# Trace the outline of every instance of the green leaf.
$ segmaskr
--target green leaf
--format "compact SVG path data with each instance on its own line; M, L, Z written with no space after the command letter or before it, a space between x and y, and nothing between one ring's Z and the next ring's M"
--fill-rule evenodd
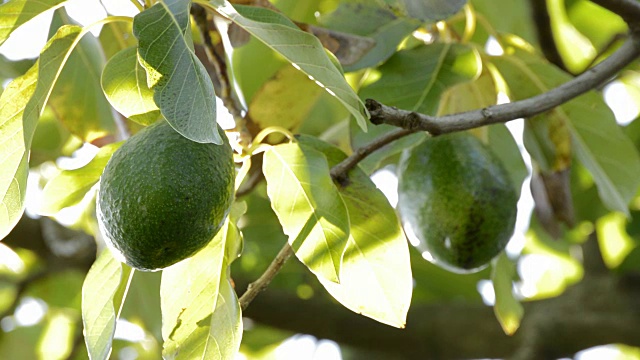
M329 172L329 166L324 155L317 150L300 147L296 142L272 147L264 155L263 170L267 183L267 192L274 210L298 258L317 276L338 283L342 257L349 235L349 218L345 204L331 178Z
M57 117L69 131L83 140L89 142L115 132L116 128L112 111L100 87L100 73L105 63L105 59L99 41L89 32L80 41L71 53L58 76L49 100L49 104L55 112ZM63 9L58 9L54 14L51 24L50 37L64 24L74 24Z
M600 197L605 205L610 209L629 214L627 205L632 199L640 185L640 156L629 139L625 135L617 123L613 114L604 101L601 95L594 91L590 91L541 116L552 116L562 119L567 126L571 135L572 148L578 159L590 172L597 186ZM512 54L492 59L507 82L513 100L519 100L545 92L571 79L569 75L535 55L520 50ZM537 121L535 117L527 121Z
M322 90L304 75L290 65L286 65L277 72L273 78L266 82L254 96L249 106L249 112L251 119L263 129L272 126L279 126L295 132L302 122L307 118L322 94Z
M63 5L66 0L41 0L37 1L27 0L10 0L0 5L0 45L4 43L12 32L23 24L40 14L48 10L57 8Z
M438 43L398 52L365 79L359 94L362 99L371 98L387 105L431 115L436 115L443 93L451 86L473 80L480 75L482 69L479 54L470 47L458 44L444 44ZM377 167L382 160L403 150L415 144L424 138L425 133L418 133L394 142L369 156L360 164L366 172L370 172ZM378 125L370 128L367 134L351 125L352 147L357 148L366 144L386 133L397 128L387 125Z
M493 283L495 294L495 299L494 312L506 335L513 335L520 326L520 322L524 314L524 309L518 300L514 298L512 280L516 272L515 264L502 252L493 262L491 277Z
M121 50L137 45L136 39L132 33L132 24L128 22L109 22L103 26L100 32L99 39L106 58L109 59Z
M28 153L35 130L36 125L58 76L60 70L72 49L76 45L83 33L81 28L74 26L62 26L48 42L41 53L40 59L26 74L13 80L0 97L0 166L3 170L0 174L0 196L2 200L0 210L0 239L5 237L17 222L22 214L28 170Z
M138 59L147 72L148 85L154 92L154 100L163 115L176 131L194 142L222 144L222 139L217 129L216 118L216 101L213 85L207 71L193 51L193 44L190 36L189 17L190 0L164 0L134 16L133 33L139 41L138 50Z
M335 67L318 39L314 36L301 30L286 17L268 9L238 5L234 8L228 1L212 0L208 4L218 12L228 18L271 48L279 53L300 70L306 74L320 86L341 102L355 118L360 127L365 131L367 127L366 108L346 81L339 69Z
M357 313L364 315L386 324L404 329L407 313L411 300L413 282L409 254L408 243L401 228L394 209L389 203L385 196L362 170L356 168L349 173L349 181L347 185L337 187L347 207L351 226L349 239L344 252L342 265L340 269L340 283L336 284L321 278L319 280L331 295L346 307ZM327 157L330 166L334 166L347 157L344 153L333 146L313 138L304 136L299 138L300 143L323 152Z
M35 61L32 59L25 59L14 61L7 59L4 55L0 54L0 79L12 79L20 76L27 72L33 65Z
M159 118L160 112L153 99L154 93L147 85L147 77L144 68L138 63L137 56L137 50L134 46L120 51L109 60L103 70L101 80L102 88L112 106L119 112L126 117L143 125L149 125Z
M120 288L123 277L123 268L121 263L114 258L110 250L105 249L96 260L87 274L82 289L82 314L85 342L91 359L108 359L111 352L111 346L116 324L117 316L114 305L119 305L123 300L118 303L116 294Z
M62 209L77 204L83 199L86 194L99 180L104 168L114 152L121 146L123 142L119 142L104 146L92 160L88 164L81 168L73 170L64 170L48 182L43 191L43 201L39 213L46 216L54 215Z
M390 11L372 2L349 3L339 3L337 8L331 13L321 16L318 20L322 25L330 29L369 37L375 41L375 46L367 51L359 60L352 64L346 64L344 67L347 72L373 66L389 58L397 49L399 43L419 26L419 22L412 19L398 18Z
M398 11L404 15L426 21L436 21L444 19L456 13L466 4L467 0L394 0L392 3L394 7Z
M234 219L227 218L224 226L207 246L192 257L164 270L161 284L162 336L165 341L163 352L164 358L179 359L224 359L233 358L239 349L242 332L240 307L234 292L230 286L227 271L227 247L231 247L230 252L236 249L239 233L234 222L236 216L240 216L244 209L239 205L233 215Z

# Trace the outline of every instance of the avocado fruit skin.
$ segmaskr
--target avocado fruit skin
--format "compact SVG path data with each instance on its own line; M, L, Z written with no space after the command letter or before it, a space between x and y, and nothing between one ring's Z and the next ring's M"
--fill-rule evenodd
M406 231L410 230L420 242L417 247L428 260L452 272L467 273L481 270L505 248L513 233L516 219L518 195L509 175L496 155L473 134L460 132L429 138L418 145L403 152L398 166L399 188L398 208Z
M232 150L226 137L222 135L223 145L196 143L180 135L163 119L147 127L126 141L113 155L107 164L101 177L97 203L97 213L98 223L106 243L118 259L139 270L154 271L165 268L191 256L210 242L222 226L233 202L235 173Z

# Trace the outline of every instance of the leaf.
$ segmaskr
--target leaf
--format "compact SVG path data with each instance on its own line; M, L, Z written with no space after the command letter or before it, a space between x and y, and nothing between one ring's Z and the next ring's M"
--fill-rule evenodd
M393 6L403 15L427 21L436 21L444 19L456 13L466 4L467 0L396 0L392 2Z
M242 315L240 305L236 294L230 281L228 274L221 279L215 310L211 317L209 339L209 343L206 354L203 358L210 359L233 359L237 356L241 343L243 331Z
M134 46L117 52L107 63L103 70L101 80L102 89L113 107L124 116L143 125L149 125L159 118L160 114L159 110L153 99L154 93L147 85L147 77L144 68L138 63L137 56L137 50Z
M58 31L46 44L37 63L24 75L13 80L0 97L0 166L3 170L0 174L0 196L2 200L0 210L0 239L5 237L17 222L22 215L28 170L28 151L30 147L36 125L57 78L60 69L64 64L70 52L77 43L83 33L81 28L74 26L63 26Z
M227 246L235 250L234 244L238 242L239 233L234 222L236 216L240 216L244 209L240 206L234 210L233 219L227 218L224 226L207 246L192 257L164 270L162 275L161 290L162 326L162 336L164 340L163 358L176 359L226 359L233 358L239 350L242 329L240 308L233 290L230 286L227 271Z
M598 188L598 192L604 204L610 209L629 214L627 206L640 185L640 157L633 145L617 124L613 114L599 94L594 91L590 91L543 115L558 117L565 122L571 135L572 148L578 159L590 172ZM514 101L520 100L549 90L572 78L554 66L531 54L523 51L518 51L513 54L492 59L507 82ZM535 117L527 121L535 121ZM528 150L530 144L526 143Z
M64 170L48 182L43 190L43 201L39 213L46 216L54 215L62 209L77 204L83 199L85 195L99 180L104 168L114 152L121 146L123 142L119 142L104 146L88 164L81 168L73 170Z
M132 24L128 22L109 22L103 26L100 32L99 39L106 58L109 59L121 50L137 45L136 39L132 33Z
M401 41L419 26L419 22L412 19L398 18L390 11L372 2L362 2L360 3L339 3L337 8L333 12L319 17L318 21L324 26L331 29L369 37L375 41L375 46L364 54L359 60L352 64L345 65L345 71L352 71L373 66L389 58L396 50Z
M349 220L346 207L329 174L329 166L323 154L316 150L302 147L295 143L273 146L264 155L263 170L267 183L267 191L272 206L297 257L317 276L338 283L343 252L349 236Z
M0 46L4 43L12 32L23 24L40 14L48 10L57 8L63 5L67 0L41 0L37 1L27 0L10 0L0 5Z
M346 81L339 69L334 66L318 39L314 36L301 30L286 17L268 9L238 5L234 8L228 1L216 0L210 0L209 5L218 12L225 16L284 57L297 68L306 74L320 86L341 102L355 118L360 127L366 131L367 125L366 108Z
M529 173L522 157L521 152L515 140L512 135L504 124L496 124L488 127L488 136L489 140L488 144L492 151L501 161L508 173L519 199L523 182Z
M493 266L491 276L495 293L495 299L494 312L506 335L513 335L520 326L520 322L524 314L524 309L518 300L514 298L512 280L516 272L515 264L503 252L492 262Z
M116 129L113 113L100 87L100 73L105 63L105 59L99 41L89 32L80 41L71 53L58 76L50 98L49 103L58 118L70 132L87 142L115 133ZM55 12L51 24L50 37L64 24L74 24L62 7Z
M0 79L10 79L18 77L22 75L28 71L33 65L35 61L32 59L25 59L14 61L7 59L4 55L0 54ZM0 91L1 94L1 88Z
M84 329L83 333L90 359L108 359L111 352L111 346L116 324L116 311L114 307L114 299L123 279L123 268L121 263L114 258L110 250L105 249L96 260L87 274L82 289L82 316Z
M353 311L394 327L404 328L412 294L413 282L409 254L408 243L401 228L394 209L389 203L385 196L362 170L356 168L349 173L349 181L347 185L337 187L346 204L351 226L349 239L343 255L343 261L340 271L340 283L336 284L321 278L319 280L331 295L346 307ZM308 136L301 136L299 140L303 147L309 146L323 152L327 158L330 166L334 166L347 157L343 152L329 144Z
M361 89L359 94L362 99L371 98L387 105L431 115L436 115L443 93L451 86L473 80L480 75L481 69L479 54L468 46L457 44L442 44L438 43L407 50L399 51L375 71L370 72L369 77L364 79L365 84ZM361 164L362 168L368 173L375 169L382 160L401 151L406 148L414 145L424 138L425 134L421 132L396 141L367 157ZM352 147L357 148L366 144L386 133L397 128L387 125L379 125L370 128L367 134L351 125Z
M176 131L194 142L222 144L222 139L217 129L216 116L216 101L213 85L207 71L193 51L193 44L190 37L189 16L190 0L164 0L134 16L133 33L139 41L138 50L139 62L146 69L148 85L154 92L154 100L163 115Z
M277 72L273 78L266 82L254 96L249 106L249 112L251 119L263 129L272 126L279 126L297 132L296 130L307 117L322 94L322 90L304 75L290 65L286 65Z

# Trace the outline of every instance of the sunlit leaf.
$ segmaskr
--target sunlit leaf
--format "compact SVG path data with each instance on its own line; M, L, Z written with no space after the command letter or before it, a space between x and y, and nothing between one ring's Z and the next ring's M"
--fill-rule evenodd
M221 14L227 17L280 54L315 81L320 86L338 99L349 111L355 117L356 121L363 129L367 129L365 111L363 104L348 84L341 73L331 61L318 39L314 36L301 30L286 17L278 13L264 8L252 7L237 5L235 9L228 1L213 0L208 3Z
M192 257L164 270L161 283L162 335L164 342L163 357L175 359L222 359L233 358L238 351L242 332L241 318L239 305L228 281L226 257L226 248L238 241L239 232L234 222L236 216L240 216L244 209L240 206L234 215L234 219L227 218L225 224L210 243Z
M610 209L629 214L627 205L635 194L640 184L640 157L633 145L617 124L612 112L598 93L591 91L574 99L540 116L552 116L561 119L567 126L571 135L572 149L580 162L589 170L596 184L603 203ZM506 55L493 60L508 84L513 100L519 100L545 92L571 79L569 75L535 55L517 50L513 55ZM537 121L535 117L527 121Z
M77 43L82 33L82 29L76 26L63 26L58 31L46 44L37 63L24 75L12 81L0 97L0 166L3 170L0 174L0 196L2 200L0 210L0 239L5 237L16 223L22 213L28 170L28 150L31 144L36 125L58 76L60 69L64 64L70 52Z
M313 272L319 277L338 283L343 251L349 237L349 220L346 207L329 174L329 166L324 155L317 150L300 147L296 142L273 147L264 154L263 172L267 181L267 190L272 206L278 217L285 233L298 258Z
M28 0L10 0L0 5L0 45L6 41L6 40L12 32L23 24L40 14L48 10L57 8L63 5L66 0L42 0L38 1Z
M123 271L122 264L114 258L110 251L105 249L93 264L85 279L82 290L82 313L85 343L91 359L105 360L109 358L116 322L116 310L114 302L118 290L123 279Z
M616 213L611 213L599 219L596 223L596 229L598 236L599 244L603 259L606 265L610 268L615 268L619 266L636 245L637 240L630 237L625 228L626 220L622 214Z
M408 244L395 213L385 196L362 170L356 169L349 173L349 180L346 185L337 187L347 207L351 226L349 239L345 251L338 284L320 278L320 281L330 294L346 307L355 312L392 326L403 328L411 300L413 284L409 255ZM347 156L336 148L311 137L299 137L300 143L320 150L327 156L330 166L334 166Z
M99 180L103 170L111 156L122 144L122 142L118 142L106 146L100 149L97 155L85 166L74 170L64 170L48 182L43 191L43 201L38 212L43 215L54 215L63 208L77 204L83 199L85 195Z
M365 84L358 94L364 99L371 98L387 105L431 115L436 115L442 94L451 86L472 80L479 76L482 69L478 52L467 46L452 44L443 44L439 43L398 52L375 71L371 71L364 81ZM400 152L404 149L415 144L425 137L424 133L417 133L397 141L374 153L366 158L361 165L366 172L371 172L383 159ZM367 144L385 133L396 128L388 125L378 125L370 128L367 134L351 125L352 147L356 148Z
M175 130L187 138L196 142L222 144L222 139L217 129L216 118L216 104L214 88L207 71L193 51L193 44L190 36L189 11L191 0L168 0L159 2L134 17L133 33L139 41L138 50L139 60L147 73L148 86L154 91L154 99L162 114Z
M147 77L144 68L138 63L137 56L137 50L134 46L123 50L114 55L107 63L102 73L101 81L102 87L107 98L111 104L115 109L126 117L143 125L147 125L153 122L159 118L160 114L159 110L153 99L154 93L147 85Z
M495 299L494 312L506 335L513 335L520 326L520 322L524 314L524 309L518 300L514 297L512 280L516 272L515 264L503 252L493 261L493 265L491 277L495 293Z
M229 276L225 275L221 279L216 306L211 318L209 333L209 341L206 354L201 358L206 359L231 359L235 358L239 350L242 337L243 327L241 310L236 293L231 284Z
M547 5L554 42L565 66L570 72L577 73L583 71L591 62L597 54L596 50L592 43L579 31L574 26L569 20L565 6L565 1L557 0L549 0Z
M106 58L109 59L118 52L127 48L137 45L137 41L132 32L132 24L127 22L109 22L103 26L100 32L99 39Z
M58 76L48 103L56 113L56 117L61 121L69 131L83 140L89 142L115 132L116 128L112 111L100 87L100 73L105 63L105 59L99 41L89 32L82 37L71 53ZM49 32L51 37L64 24L74 24L63 9L58 9L54 14Z
M492 28L500 34L513 34L518 36L531 43L533 43L537 40L536 27L531 11L531 6L527 2L507 0L471 0L469 1L477 15L484 18L491 24ZM474 42L481 44L485 44L490 35L494 36L495 34L489 34L486 28L478 24L473 38Z

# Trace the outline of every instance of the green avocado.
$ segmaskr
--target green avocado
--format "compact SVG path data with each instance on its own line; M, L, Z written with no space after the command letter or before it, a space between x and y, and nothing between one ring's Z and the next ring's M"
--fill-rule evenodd
M429 138L415 147L404 151L398 166L399 188L398 207L405 229L409 234L413 233L420 242L417 248L422 251L425 258L450 271L461 273L478 271L484 267L505 248L513 232L517 213L517 192L501 162L491 150L471 133L462 132Z
M154 271L167 267L191 256L211 241L223 224L232 204L235 174L232 150L225 135L223 145L196 143L180 135L166 121L162 120L147 127L132 137L115 152L107 164L101 177L97 203L97 216L100 229L108 246L120 260L139 270Z

